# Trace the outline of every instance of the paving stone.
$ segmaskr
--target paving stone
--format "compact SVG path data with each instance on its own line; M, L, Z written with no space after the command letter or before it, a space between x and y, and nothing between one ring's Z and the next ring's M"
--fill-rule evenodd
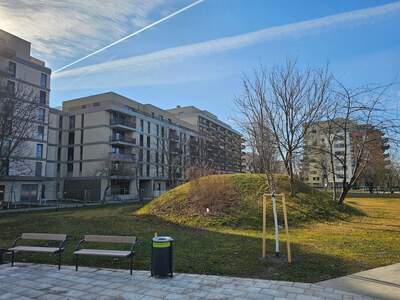
M363 300L368 299L357 295L330 288L324 288L315 284L229 277L188 274L176 274L175 278L162 279L150 277L149 271L135 271L132 277L126 270L100 269L83 267L76 273L73 267L63 267L61 272L54 271L54 266L44 265L25 264L21 263L16 267L0 266L0 299L32 298L49 300L70 299L105 299L116 299L120 300L127 299L187 299L191 300L202 299L227 299L276 300L283 299L306 300L328 299Z

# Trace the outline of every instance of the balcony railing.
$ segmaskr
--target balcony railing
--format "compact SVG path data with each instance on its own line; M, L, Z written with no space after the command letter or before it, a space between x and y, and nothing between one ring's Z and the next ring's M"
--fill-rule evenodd
M135 160L135 154L125 153L114 153L110 152L109 155L110 160L126 161L130 162L134 162Z
M111 136L110 138L110 142L121 142L133 144L136 144L136 139L131 137L119 136Z
M132 121L134 120L120 119L116 118L112 118L110 121L110 125L120 125L133 128L136 129L136 122Z

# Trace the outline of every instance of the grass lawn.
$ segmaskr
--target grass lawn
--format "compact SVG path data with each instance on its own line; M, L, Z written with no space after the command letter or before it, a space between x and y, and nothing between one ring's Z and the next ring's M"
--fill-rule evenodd
M201 229L172 224L155 217L134 215L134 211L140 207L136 205L117 205L92 208L68 209L56 211L36 212L0 215L0 247L9 247L16 236L22 232L37 232L68 233L73 239L68 243L64 257L64 264L73 264L72 251L83 234L135 235L143 242L138 246L135 261L135 269L149 269L150 240L156 231L160 235L170 235L176 238L175 272L201 273L309 282L314 282L384 265L400 262L400 199L351 198L346 202L364 211L365 216L354 216L344 221L314 222L290 228L293 245L294 264L288 265L283 259L278 261L272 258L261 260L261 230L217 226ZM99 257L81 258L82 265L121 268L129 267L126 261ZM17 256L18 261L52 262L46 255L36 255L28 256L24 255ZM274 248L270 227L267 251L271 254ZM283 242L281 248L286 250Z

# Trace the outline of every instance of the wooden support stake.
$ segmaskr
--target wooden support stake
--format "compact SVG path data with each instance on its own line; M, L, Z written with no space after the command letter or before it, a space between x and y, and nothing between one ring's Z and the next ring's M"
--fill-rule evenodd
M267 197L264 193L263 198L263 225L262 242L262 258L265 258L266 256L266 222L267 204Z
M286 198L285 194L282 194L282 198L283 210L285 227L286 237L287 252L288 258L288 262L291 263L292 261L290 244L288 226L287 216L286 203Z

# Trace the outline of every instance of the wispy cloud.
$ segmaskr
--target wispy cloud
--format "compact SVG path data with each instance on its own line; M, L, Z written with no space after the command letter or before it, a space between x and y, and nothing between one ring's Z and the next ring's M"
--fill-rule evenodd
M107 72L108 76L114 71L118 71L119 76L115 76L115 81L107 77L107 83L110 87L115 86L123 86L134 82L130 78L138 78L133 74L142 75L151 71L158 70L172 64L187 60L192 57L211 54L246 47L268 41L292 37L296 38L340 25L356 25L375 18L381 16L400 12L400 2L396 2L390 4L364 9L357 10L310 20L279 26L264 29L244 34L171 48L142 55L125 58L68 70L55 74L57 78L65 78L89 75L99 75L104 72ZM123 76L124 72L131 76Z
M92 50L121 37L134 29L144 26L151 22L150 15L159 11L164 11L173 5L171 0L115 0L111 1L95 0L84 1L80 0L59 1L55 0L39 0L35 1L27 0L0 0L0 28L32 42L33 50L41 57L51 61L58 57L72 57Z

